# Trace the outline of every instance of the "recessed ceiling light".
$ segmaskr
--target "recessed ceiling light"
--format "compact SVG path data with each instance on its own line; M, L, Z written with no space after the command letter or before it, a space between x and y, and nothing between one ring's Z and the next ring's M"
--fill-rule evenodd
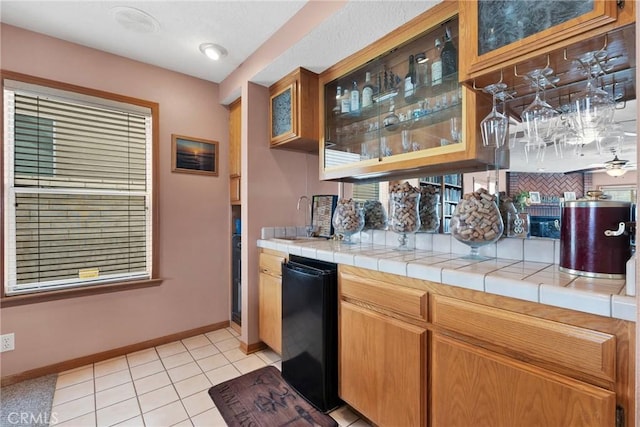
M111 12L114 18L123 28L140 33L150 33L157 32L160 27L159 22L154 17L143 11L135 8L123 6L119 6L111 9Z
M223 48L223 47L213 43L204 43L199 46L200 51L208 57L213 60L218 60L223 57L227 56L227 50Z

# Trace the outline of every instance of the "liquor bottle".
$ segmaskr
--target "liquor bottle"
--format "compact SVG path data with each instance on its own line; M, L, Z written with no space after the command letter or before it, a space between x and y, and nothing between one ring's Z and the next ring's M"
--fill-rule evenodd
M431 65L431 83L433 87L442 83L442 63L440 51L441 43L440 39L436 38L435 42L436 52L434 59Z
M362 108L367 108L373 104L373 99L374 89L371 83L371 77L370 72L366 72L365 77L365 81L364 86L362 90Z
M352 89L350 93L350 112L355 113L353 112L358 112L360 109L360 94L358 88L357 82L353 81L352 85Z
M342 91L341 86L337 86L336 100L336 104L334 108L333 109L334 114L339 114L341 111L341 101Z
M341 113L349 113L350 111L350 100L349 91L346 89L344 89L343 94L340 100L341 104Z
M445 41L441 51L442 69L442 73L445 78L452 75L457 72L457 63L458 55L457 50L452 42L451 31L449 27L446 27L445 32Z
M429 70L430 70L430 66L427 64L428 60L425 53L420 53L415 56L416 78L416 83L417 87L426 87L430 86L431 82Z
M404 99L410 99L414 95L416 80L414 61L414 56L410 54L409 58L409 62L408 71L405 77L404 82Z

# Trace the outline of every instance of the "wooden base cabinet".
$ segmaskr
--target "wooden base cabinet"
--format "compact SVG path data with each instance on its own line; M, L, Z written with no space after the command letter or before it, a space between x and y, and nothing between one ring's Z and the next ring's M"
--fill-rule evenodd
M280 355L282 351L282 287L281 264L285 259L285 254L273 251L263 250L260 254L259 295L259 336L262 342L266 344L274 351Z
M339 265L340 310L339 315L339 393L341 398L377 426L481 427L576 426L593 426L630 427L635 425L635 323L583 313L422 280L349 266Z
M501 427L522 426L563 426L598 427L615 425L615 393L607 390L484 350L436 333L431 339L431 398L430 405L432 426L462 427L475 426Z
M422 328L388 317L347 302L342 301L340 307L340 347L339 366L340 374L339 391L340 397L358 411L364 414L374 423L381 426L415 426L426 425L426 330Z

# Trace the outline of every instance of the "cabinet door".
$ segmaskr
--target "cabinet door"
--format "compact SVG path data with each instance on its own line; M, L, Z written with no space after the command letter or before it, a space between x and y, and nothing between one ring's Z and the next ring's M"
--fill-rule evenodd
M616 22L620 12L615 1L609 0L572 1L540 0L535 2L478 0L460 2L460 26L469 30L461 36L461 80L467 80L490 68L503 67L507 61L526 55L585 32ZM633 8L632 4L626 4L626 9Z
M277 145L298 136L297 109L297 79L288 79L285 87L270 96L270 133L271 145Z
M260 273L259 286L259 335L260 339L277 353L281 355L282 341L282 315L281 278L275 277L264 273Z
M487 426L493 427L530 426L615 426L615 394L610 391L510 359L435 333L431 342L431 425L435 427L444 426L448 427Z
M230 177L237 177L241 175L241 100L239 99L230 105L229 128L229 173Z
M380 315L352 304L342 301L340 310L339 389L340 397L376 424L382 426L415 426L426 425L426 331L422 328Z
M356 183L364 180L404 178L409 174L416 176L463 170L486 170L486 165L496 163L495 150L483 146L479 137L479 117L484 117L489 111L485 102L476 102L475 90L460 85L458 71L460 35L464 29L457 24L458 1L443 1L366 48L326 70L320 75L321 93L320 151L321 179ZM347 98L361 94L364 90L373 91L373 103L362 105L355 102L347 108ZM341 102L337 103L338 88L342 91Z

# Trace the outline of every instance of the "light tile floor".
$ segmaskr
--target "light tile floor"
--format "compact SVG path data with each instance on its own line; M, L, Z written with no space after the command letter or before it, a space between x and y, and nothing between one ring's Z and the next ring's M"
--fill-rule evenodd
M214 385L270 364L281 370L280 356L268 349L249 355L244 354L239 347L238 333L230 327L140 351L123 356L60 373L57 380L52 409L52 425L63 427L143 426L147 427L192 426L212 427L227 426L208 394L208 389ZM330 414L340 426L369 427L368 423L361 419L347 407L343 406Z

